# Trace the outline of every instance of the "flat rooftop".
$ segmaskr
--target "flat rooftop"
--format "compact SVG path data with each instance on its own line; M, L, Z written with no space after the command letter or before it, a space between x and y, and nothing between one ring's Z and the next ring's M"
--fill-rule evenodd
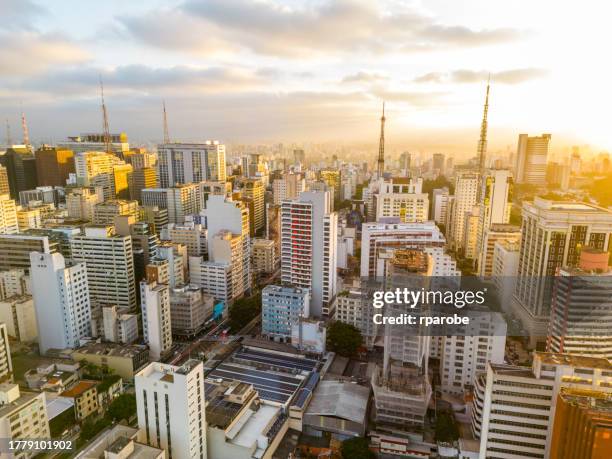
M543 364L562 365L569 365L581 368L589 368L605 370L612 370L612 362L604 358L592 357L561 353L535 352L535 359L540 358Z

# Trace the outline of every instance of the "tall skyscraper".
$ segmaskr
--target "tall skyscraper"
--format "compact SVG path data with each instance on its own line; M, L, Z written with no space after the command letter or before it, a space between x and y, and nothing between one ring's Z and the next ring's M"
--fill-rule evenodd
M43 145L35 152L35 156L38 184L40 186L65 186L70 174L75 172L74 153L69 150Z
M136 307L136 290L134 274L134 262L131 236L116 234L113 226L92 226L85 228L85 234L73 236L70 240L70 246L72 253L72 259L76 262L85 263L87 270L87 280L91 297L96 300L98 304L111 305L132 309Z
M337 275L336 271L337 255L337 214L330 211L329 192L309 192L301 193L297 200L285 201L281 204L281 280L283 284L311 289L311 315L315 317L329 316L333 314L332 307L336 293Z
M171 313L170 308L170 291L167 278L159 282L151 279L147 279L140 282L140 291L144 341L149 345L149 352L151 360L158 361L160 357L168 352L172 345Z
M137 405L138 427L144 432L146 443L166 450L170 458L194 458L207 459L206 428L206 408L203 365L200 360L189 360L181 366L176 366L153 362L135 375L135 388Z
M158 175L161 188L169 188L180 184L193 183L204 181L226 181L225 146L217 141L207 141L203 143L171 143L158 145Z
M467 170L469 171L458 171L455 184L455 197L451 210L452 215L449 220L450 226L447 231L450 241L451 246L457 249L463 248L466 215L473 210L473 208L477 201L478 188L480 180L480 175L476 172Z
M609 250L610 236L612 232L612 211L588 204L577 202L565 202L548 200L536 197L533 202L524 202L522 208L522 230L518 277L515 293L515 312L532 336L544 340L547 335L553 279L557 268L577 266L581 247L586 246L601 250Z
M130 199L136 200L142 202L141 192L144 189L157 187L157 173L155 167L143 167L134 170L131 174L129 184L129 189Z
M265 227L265 205L264 201L265 193L265 188L263 182L259 179L248 179L243 181L242 194L253 202L253 210L252 221L250 221L253 231L251 231L251 236L253 237Z
M91 307L87 272L85 264L78 262L72 265L67 265L63 256L58 253L52 253L30 252L30 258L31 288L38 326L38 340L40 353L44 354L50 349L77 348L80 344L80 339L91 335Z
M540 186L546 186L546 168L549 144L551 139L551 134L543 134L540 136L535 136L531 137L527 134L520 134L518 143L515 167L515 172L516 182Z

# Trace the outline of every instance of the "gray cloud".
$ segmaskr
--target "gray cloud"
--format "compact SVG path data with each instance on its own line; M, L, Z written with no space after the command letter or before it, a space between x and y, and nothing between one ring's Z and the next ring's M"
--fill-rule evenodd
M430 72L417 77L413 81L417 83L478 83L488 80L489 72L482 70L477 71L465 69L459 69L449 72ZM520 68L491 73L491 80L496 83L507 84L513 85L544 77L549 73L546 69L538 68Z
M378 73L374 73L362 71L346 76L341 80L344 83L374 83L386 80L389 78L384 75Z
M32 20L47 15L47 10L35 3L29 0L2 0L0 3L0 28L5 31L10 30L32 30Z
M521 33L513 29L476 30L456 25L446 25L407 7L398 8L395 3L393 14L389 14L389 8L383 8L380 3L367 0L340 0L308 3L302 7L289 7L272 1L258 2L251 0L211 0L203 1L188 0L176 9L146 15L117 18L127 33L153 46L203 54L240 48L261 54L288 57L300 57L331 52L353 52L360 51L377 52L406 51L455 47L471 47L511 41L520 38Z

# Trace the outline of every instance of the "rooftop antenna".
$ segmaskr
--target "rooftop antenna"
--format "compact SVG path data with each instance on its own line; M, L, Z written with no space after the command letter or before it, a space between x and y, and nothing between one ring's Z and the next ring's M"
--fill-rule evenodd
M169 131L168 128L167 115L165 103L165 99L163 102L163 121L164 139L164 143L166 144L170 143Z
M386 118L385 117L385 102L383 101L382 109L381 124L380 132L379 149L377 164L377 168L378 178L382 178L384 170L384 127Z
M105 150L108 154L112 153L111 146L111 140L108 119L107 111L105 103L104 95L104 91L102 78L100 74L99 79L100 83L101 97L103 120L103 134L105 146Z
M477 149L478 157L478 170L481 182L483 180L485 171L485 163L487 147L488 114L489 104L490 80L490 74L489 72L487 83L486 94L481 125L480 136ZM482 182L478 188L478 199L479 201L483 191L482 188Z
M27 146L30 145L29 133L25 114L23 110L23 106L22 105L21 121L22 125L23 139L23 144Z

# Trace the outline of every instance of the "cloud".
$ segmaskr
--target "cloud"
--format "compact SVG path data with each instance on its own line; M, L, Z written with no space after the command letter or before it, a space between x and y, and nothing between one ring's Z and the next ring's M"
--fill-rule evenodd
M487 80L489 72L482 70L477 71L465 69L459 69L449 72L430 72L417 77L413 81L417 83L480 83ZM490 73L492 82L513 85L536 79L543 78L549 73L546 69L538 68L520 68Z
M342 79L342 83L374 83L386 80L389 78L384 75L377 73L373 73L362 71L346 76Z
M5 31L10 30L30 30L32 27L32 20L46 15L48 11L39 5L29 0L2 0L0 3L0 28Z
M19 31L0 33L0 41L2 45L0 49L0 73L4 77L30 75L53 66L60 66L85 62L89 56L84 50L60 34L39 34L35 32Z
M176 49L198 54L206 54L244 48L257 54L296 58L333 52L374 52L379 53L460 47L472 47L512 41L521 37L521 32L508 28L479 30L457 25L446 25L416 10L393 3L381 3L368 0L327 0L320 2L306 2L301 6L289 6L276 0L210 0L202 1L188 0L178 8L136 16L117 18L127 33L152 46L168 49Z

